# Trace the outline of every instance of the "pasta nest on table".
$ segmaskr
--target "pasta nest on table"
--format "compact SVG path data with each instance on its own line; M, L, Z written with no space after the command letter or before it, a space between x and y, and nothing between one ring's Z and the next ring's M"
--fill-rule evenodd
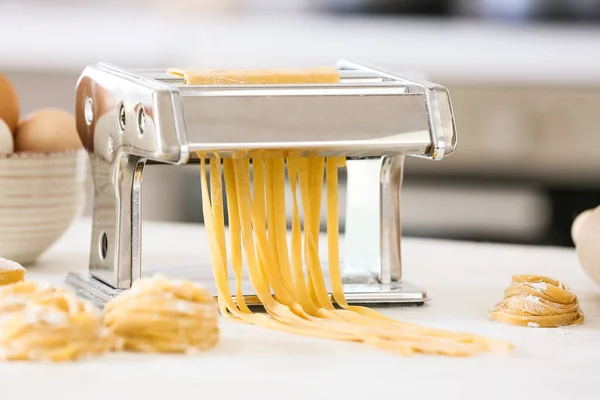
M153 277L137 281L126 291L108 303L104 309L103 320L108 330L120 343L120 347L126 350L152 353L156 352L185 353L213 348L218 342L219 335L218 320L219 313L213 296L203 288L189 281L170 280L162 276L158 275Z
M79 299L73 293L52 286L46 283L27 281L0 287L0 360L68 361L87 356L100 354L111 347L111 342L104 333L100 312L91 305Z

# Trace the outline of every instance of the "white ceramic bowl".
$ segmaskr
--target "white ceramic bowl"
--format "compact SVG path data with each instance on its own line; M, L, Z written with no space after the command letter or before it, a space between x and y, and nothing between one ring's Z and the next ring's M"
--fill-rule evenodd
M57 153L42 154L32 153L17 153L6 155L0 155L0 256L27 265L33 264L42 253L61 236L77 216L81 214L85 204L86 184L89 179L87 154L82 149Z

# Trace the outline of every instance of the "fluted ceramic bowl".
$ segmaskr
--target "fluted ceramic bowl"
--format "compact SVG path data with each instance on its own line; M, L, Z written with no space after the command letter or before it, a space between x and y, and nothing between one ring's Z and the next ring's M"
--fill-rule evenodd
M66 230L76 217L82 213L85 204L86 186L89 179L87 155L82 149L62 152L45 154L37 153L17 153L6 155L0 155L0 256L27 265L33 264L43 252L47 250Z

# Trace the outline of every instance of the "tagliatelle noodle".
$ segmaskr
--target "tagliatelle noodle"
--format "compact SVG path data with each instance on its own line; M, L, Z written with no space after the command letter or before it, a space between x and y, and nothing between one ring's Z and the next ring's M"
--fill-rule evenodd
M291 246L287 246L287 229L282 229L285 225L285 194L282 179L285 175L285 164L283 159L270 160L263 157L252 157L252 165L259 170L254 173L252 186L250 182L250 157L235 153L233 159L223 160L226 191L228 195L228 209L232 266L236 280L236 302L231 296L227 279L227 260L222 198L221 159L215 154L211 160L211 176L210 195L206 178L206 155L201 155L201 167L203 206L221 312L231 318L262 327L310 336L340 340L360 342L384 350L404 355L416 352L456 355L472 355L482 351L507 351L511 345L477 336L422 327L393 320L369 308L349 306L344 298L339 269L337 218L337 170L344 160L303 157L291 157L287 159L289 177L293 200ZM327 207L329 266L333 297L343 309L335 309L329 297L318 253L318 244L321 191L316 187L322 185L324 165L327 165ZM241 247L243 247L251 283L267 314L252 313L244 302L241 290ZM304 217L304 232L301 233L296 178L300 188ZM302 255L308 269L304 273Z

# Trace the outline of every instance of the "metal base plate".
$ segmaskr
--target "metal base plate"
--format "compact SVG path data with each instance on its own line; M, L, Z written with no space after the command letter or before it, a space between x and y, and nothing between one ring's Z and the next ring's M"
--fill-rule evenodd
M346 298L349 304L408 305L422 305L428 298L423 290L405 281L397 282L387 285L381 284L370 279L356 278L345 279L343 287ZM122 289L116 289L93 277L87 273L68 273L66 283L76 291L78 295L89 300L97 306L101 308L109 301L120 293ZM261 306L260 302L255 294L249 293L243 297L249 306ZM210 290L216 295L216 289L210 285L204 285Z

